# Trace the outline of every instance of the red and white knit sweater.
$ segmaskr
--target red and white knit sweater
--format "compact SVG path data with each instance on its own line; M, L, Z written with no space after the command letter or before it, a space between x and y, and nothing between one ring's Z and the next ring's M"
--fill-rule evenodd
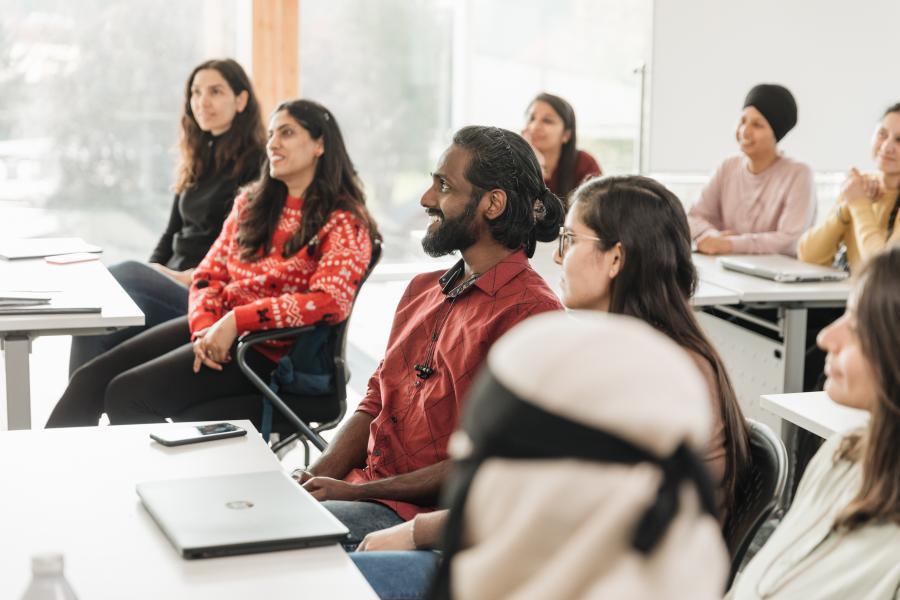
M194 272L189 297L189 323L192 334L212 325L230 310L234 312L239 335L251 331L303 326L319 322L338 323L348 318L353 300L370 261L372 244L367 226L351 212L335 210L319 232L314 256L310 257L307 246L286 259L282 254L284 246L299 228L302 216L303 198L288 197L273 237L271 250L267 256L255 262L247 262L241 259L236 237L241 212L248 202L246 194L237 198L217 240ZM289 342L271 342L258 350L274 361L285 355L290 346Z

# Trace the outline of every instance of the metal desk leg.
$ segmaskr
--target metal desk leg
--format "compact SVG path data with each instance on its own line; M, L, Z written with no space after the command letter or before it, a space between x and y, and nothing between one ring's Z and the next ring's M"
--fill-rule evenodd
M25 334L9 334L0 339L4 356L6 384L5 397L7 424L8 430L31 429L30 382L29 357L31 349L31 339Z
M797 393L803 391L803 384L806 350L807 318L807 308L784 308L783 312L784 368L783 393Z
M806 350L807 317L808 313L806 308L783 308L784 370L783 393L803 392L803 386ZM781 434L788 456L788 476L782 505L787 508L792 500L798 455L798 429L796 425L783 420Z

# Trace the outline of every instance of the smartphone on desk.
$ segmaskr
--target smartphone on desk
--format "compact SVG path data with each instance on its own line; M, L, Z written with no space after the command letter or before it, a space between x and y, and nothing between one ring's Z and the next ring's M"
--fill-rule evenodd
M223 422L203 425L172 427L166 430L162 430L149 434L152 439L165 446L175 446L241 436L246 435L246 430L230 423Z

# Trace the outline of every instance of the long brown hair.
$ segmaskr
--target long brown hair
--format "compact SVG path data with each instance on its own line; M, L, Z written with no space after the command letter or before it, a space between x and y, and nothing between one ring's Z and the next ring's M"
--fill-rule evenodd
M372 240L381 239L376 224L365 207L365 196L356 171L346 149L340 129L333 113L317 102L304 99L282 102L272 114L285 111L316 140L322 139L325 151L318 161L313 179L306 191L301 226L284 247L284 256L291 256L304 246L311 243L314 237L325 224L334 210L346 210L356 215L368 228ZM239 223L237 236L242 260L253 261L268 254L288 193L287 184L270 176L268 160L265 160L261 178L249 188L249 201Z
M203 62L193 69L185 84L185 95L179 143L180 160L176 170L176 179L172 190L179 194L210 173L218 173L225 178L256 178L264 154L266 136L258 100L247 75L241 66L232 59L214 59ZM200 70L213 69L220 73L236 96L246 90L248 99L244 110L236 114L230 128L216 139L216 143L211 145L212 136L200 129L190 105L192 84L195 76Z
M750 460L749 439L746 424L729 377L719 355L703 332L689 303L697 285L698 276L692 261L689 227L682 204L674 194L656 180L639 176L611 176L587 181L574 191L572 205L587 226L602 240L597 243L605 252L620 242L624 250L624 260L621 270L611 283L610 312L639 318L663 333L686 350L703 358L711 368L718 392L720 416L725 434L726 465L723 483L728 507L733 506L736 489Z
M887 224L886 239L890 239L892 235L896 222L897 217L900 210L900 196L899 194L889 214ZM883 119L892 113L896 113L900 114L900 103L895 103L887 108L883 114L882 119Z
M897 441L900 437L900 246L893 247L872 259L861 273L858 281L857 328L862 351L875 372L878 386L877 396L872 401L870 420L866 429L845 436L834 460L848 460L862 463L862 484L855 497L836 518L835 529L852 531L872 522L891 522L900 526L900 456L897 449Z
M571 104L561 97L544 92L537 95L529 104L528 111L537 101L546 102L562 120L564 125L564 130L570 131L570 137L562 146L558 163L555 172L559 174L557 181L560 189L554 191L561 199L565 200L579 182L575 182L575 172L577 153L577 132L575 112Z

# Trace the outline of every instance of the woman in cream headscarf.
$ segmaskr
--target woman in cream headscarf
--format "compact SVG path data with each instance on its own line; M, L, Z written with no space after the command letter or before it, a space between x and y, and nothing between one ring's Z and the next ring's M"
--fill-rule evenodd
M715 515L712 488L698 456L712 428L707 387L693 360L670 339L632 318L583 313L573 319L561 314L538 316L517 327L495 345L467 406L461 431L451 441L451 452L459 463L445 495L451 510L447 531L444 566L435 588L436 597L544 599L585 598L720 598L729 564Z

